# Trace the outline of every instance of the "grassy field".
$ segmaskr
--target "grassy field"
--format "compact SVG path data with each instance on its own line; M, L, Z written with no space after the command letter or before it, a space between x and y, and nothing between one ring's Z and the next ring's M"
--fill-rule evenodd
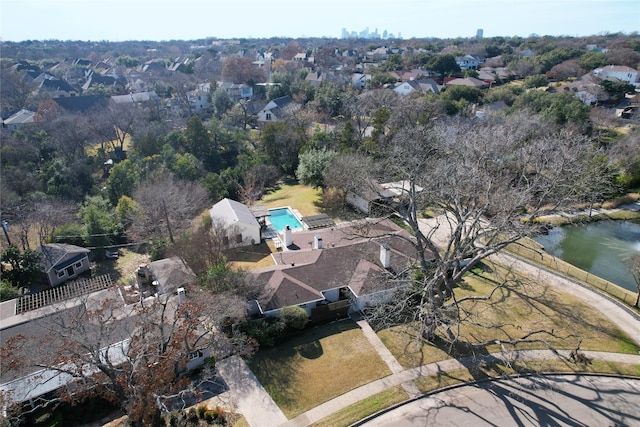
M573 349L577 346L578 340L582 340L581 350L606 351L637 354L639 348L619 329L595 308L584 304L576 298L560 292L546 285L524 277L512 275L510 285L497 292L491 301L474 301L462 304L465 309L461 315L464 323L459 334L464 341L479 342L498 339L507 340L522 336L527 331L540 330L553 331L557 338L543 335L549 344L559 349ZM415 337L418 332L414 323L381 330L378 334L388 348L405 368L411 368L448 358L444 345L440 346L419 342ZM487 272L475 275L468 275L462 285L456 291L456 296L460 298L469 295L488 295L493 287L493 276ZM501 351L501 346L494 344L477 350L483 354ZM546 348L543 344L520 344L517 349Z
M328 215L337 223L353 220L360 217L360 215L340 203L335 202L335 200L341 200L338 195L330 192L325 194L319 189L315 189L311 187L295 183L294 181L288 181L282 183L274 190L264 195L262 199L256 204L264 204L268 209L288 206L299 211L304 216L317 215L323 213Z
M288 206L299 211L304 216L316 215L321 213L320 207L322 199L322 194L321 190L299 184L285 184L283 183L275 190L265 195L258 203L264 205L269 209Z
M324 402L360 386L389 375L390 371L353 321L345 320L306 330L303 335L272 348L262 349L248 361L249 366L265 388L287 417L292 418Z
M98 276L105 274L109 274L114 283L126 284L127 281L131 278L135 281L135 273L140 264L147 263L149 262L149 255L138 253L129 249L121 248L119 250L120 254L119 258L114 260L107 259L94 263L95 269L94 275Z

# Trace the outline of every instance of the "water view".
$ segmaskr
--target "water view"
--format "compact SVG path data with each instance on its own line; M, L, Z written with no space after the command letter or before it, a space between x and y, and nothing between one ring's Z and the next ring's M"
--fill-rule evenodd
M600 221L587 224L563 226L554 228L546 235L535 238L536 241L544 246L547 253L551 254L575 266L632 291L636 290L635 281L624 262L634 255L640 254L640 224L629 221Z

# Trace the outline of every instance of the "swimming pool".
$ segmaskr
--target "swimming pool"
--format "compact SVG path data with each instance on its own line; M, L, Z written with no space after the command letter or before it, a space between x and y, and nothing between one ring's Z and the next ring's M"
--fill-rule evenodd
M271 214L268 218L274 228L278 232L282 232L288 224L292 230L302 230L303 226L293 213L287 206L283 208L273 209L269 209L270 214Z

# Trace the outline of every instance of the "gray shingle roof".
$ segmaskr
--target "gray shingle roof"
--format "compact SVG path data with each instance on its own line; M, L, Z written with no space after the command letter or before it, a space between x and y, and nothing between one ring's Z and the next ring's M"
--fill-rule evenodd
M53 268L57 267L61 269L82 258L91 251L90 250L79 246L61 243L43 244L35 250L41 254L40 263L46 273L50 272Z

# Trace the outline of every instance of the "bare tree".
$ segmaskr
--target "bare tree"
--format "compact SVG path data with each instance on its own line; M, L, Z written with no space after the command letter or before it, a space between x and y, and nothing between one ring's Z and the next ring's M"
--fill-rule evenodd
M62 114L49 121L44 121L40 123L41 127L47 132L48 137L48 141L54 148L58 156L63 158L68 162L72 162L77 159L86 157L85 149L90 144L99 140L99 136L94 133L87 120L87 116L80 114Z
M31 411L44 407L53 407L63 401L80 401L84 398L98 396L119 405L134 425L156 425L165 400L192 387L192 381L188 375L184 375L189 355L208 349L224 348L227 354L217 353L222 358L231 352L228 337L222 333L223 319L239 315L236 305L230 305L227 298L214 298L193 287L188 287L188 299L179 303L177 297L165 295L149 298L137 304L125 306L115 290L106 291L107 295L83 297L73 301L67 306L36 322L37 335L32 337L16 336L4 343L2 350L2 374L9 372L22 376L35 369L45 369L31 378L36 384L45 381L58 381L62 384L53 397L49 394L33 400ZM11 394L2 396L9 405L19 395ZM12 412L21 410L8 405Z
M357 96L346 101L346 108L350 117L353 122L359 142L362 144L367 136L371 133L371 129L373 125L373 120L375 112L380 109L392 109L398 101L399 97L395 92L384 89L375 89L377 90L367 91Z
M629 271L633 277L636 285L637 294L636 299L634 305L635 307L639 307L640 299L640 255L634 255L627 260L627 267Z
M133 199L140 205L141 209L134 219L130 231L135 239L144 239L158 237L168 237L172 239L189 228L193 219L210 203L207 190L195 182L180 180L171 175L165 175L160 177L153 177L141 184L133 195Z
M69 201L54 199L44 199L22 204L19 208L19 212L16 225L20 227L20 239L23 250L30 248L32 243L40 244L44 244L55 240L54 232L55 228L73 222L77 220L77 206ZM34 242L30 239L35 228L38 240Z
M141 108L135 105L129 104L120 104L110 103L106 108L90 113L90 117L89 124L99 137L103 150L105 142L109 144L112 151L117 150L123 151L127 136L131 136L136 128L141 118L142 112Z
M175 73L167 80L170 85L170 89L173 100L180 106L184 115L190 118L195 112L195 107L189 99L189 93L197 87L192 76L182 73Z
M24 77L24 75L15 71L11 68L3 68L0 72L2 80L2 84L0 87L0 99L3 105L3 108L9 111L27 107L29 103L31 94L37 86L30 78Z
M375 182L398 182L397 188L401 193L394 204L385 203L390 215L398 215L408 226L413 236L410 240L418 254L417 261L402 272L396 272L389 279L405 283L391 307L385 305L371 315L382 319L401 314L420 325L420 337L431 342L438 335L449 341L451 346L484 346L491 342L463 342L460 331L465 319L461 304L466 301L491 299L491 295L458 298L453 291L465 274L492 255L538 230L535 220L545 208L555 208L587 198L593 187L584 185L588 178L586 166L596 154L590 141L584 136L561 129L557 130L528 113L505 118L497 117L479 122L459 118L434 124L407 124L395 132L385 157L364 176L360 176L359 189L383 196ZM511 342L541 341L547 331L524 331ZM436 223L426 222L421 215L425 208L433 208L441 213ZM496 289L504 285L504 280Z
M262 82L265 80L264 71L253 64L251 59L246 57L230 56L224 58L222 69L222 77L224 81L237 83Z

